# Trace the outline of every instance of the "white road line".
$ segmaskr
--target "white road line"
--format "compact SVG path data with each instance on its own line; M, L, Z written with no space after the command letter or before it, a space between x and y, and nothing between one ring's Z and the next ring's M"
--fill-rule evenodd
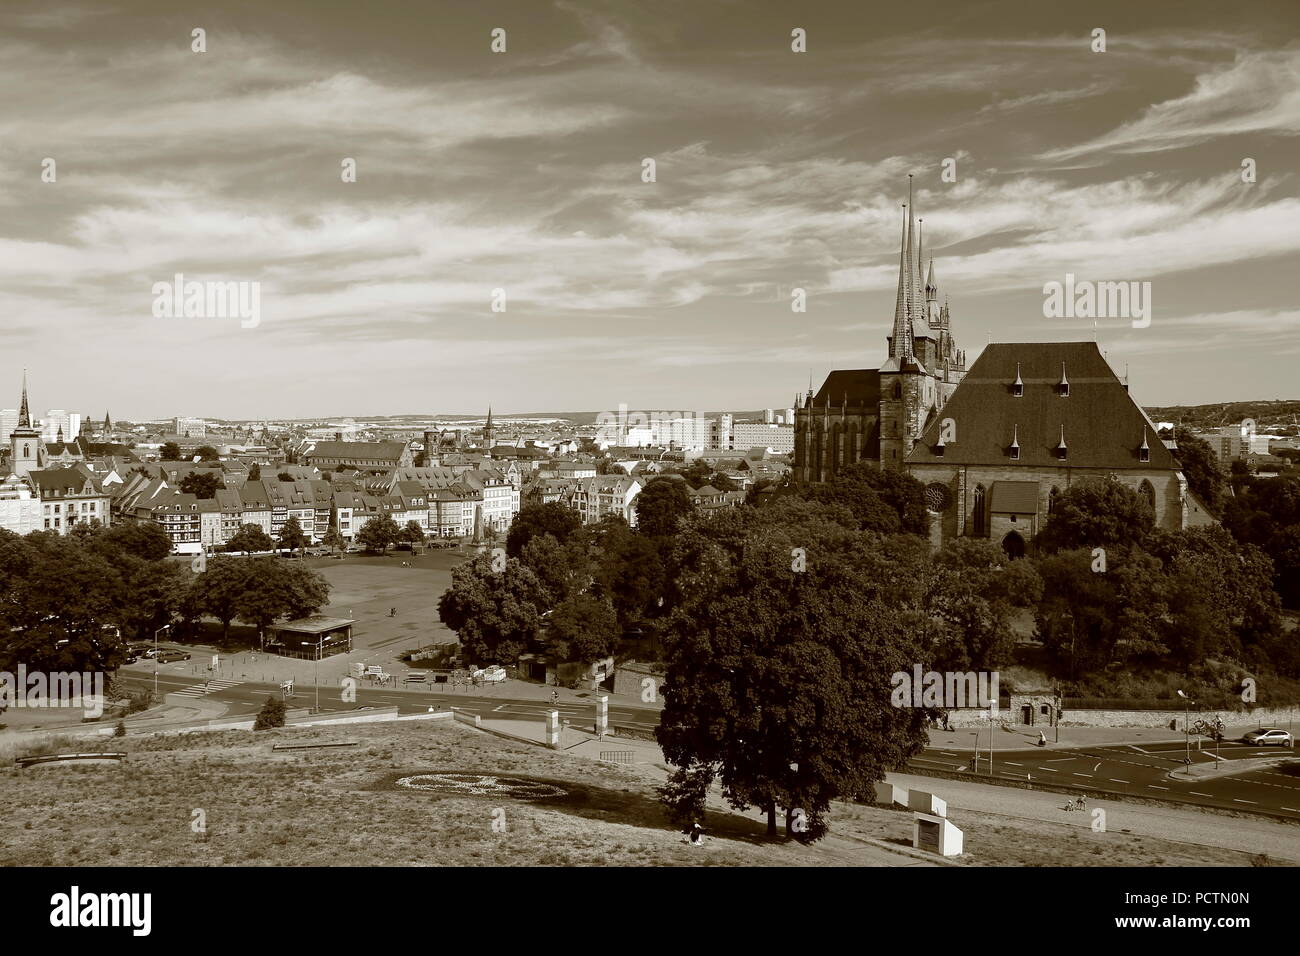
M1005 766L1006 765L1015 766L1023 766L1022 764L1008 761L1004 761Z
M950 756L958 756L958 754L949 752L939 752L943 755Z
M1238 798L1233 798L1234 802L1239 802L1247 804L1255 805L1258 803L1255 801L1251 801Z
M1293 808L1284 807L1284 806L1280 809L1286 810L1290 812L1293 812L1300 813L1300 810L1297 810Z
M1167 791L1169 788L1159 786L1155 785L1148 785L1149 789L1150 788Z
M1101 765L1101 764L1100 760L1094 767L1093 773L1096 773L1099 769Z
M1074 772L1073 775L1090 778L1094 775L1084 773Z
M1145 754L1149 753L1145 750L1135 745L1130 744L1129 747L1134 750L1141 753Z
M493 712L499 712L504 709L508 705L502 704L504 705L499 705L493 709Z
M1115 778L1109 778L1111 782L1116 782L1124 784L1130 783L1128 781Z
M1077 758L1071 757L1066 757L1064 758L1055 758L1051 760L1044 761L1045 763L1071 761Z
M1207 797L1212 797L1213 795L1206 793L1199 792L1193 791L1189 791L1193 795L1197 795Z

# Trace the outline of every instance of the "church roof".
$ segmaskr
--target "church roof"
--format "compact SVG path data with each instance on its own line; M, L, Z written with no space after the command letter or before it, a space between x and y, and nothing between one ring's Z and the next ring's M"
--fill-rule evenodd
M1020 447L1019 465L1053 467L1175 469L1179 466L1171 453L1156 437L1155 428L1115 374L1093 341L1058 343L995 343L986 347L942 409L937 412L907 458L907 464L941 462L946 464L989 465L1009 463L1008 449L1015 435ZM943 420L955 423L955 435L944 445L942 457L935 452ZM1019 367L1024 395L1015 397L1012 387ZM1069 457L1063 462L1056 453L1063 433ZM1149 448L1149 462L1141 462L1139 450L1145 435ZM1068 372L1069 394L1062 396L1062 362Z
M996 481L991 484L989 513L1035 514L1038 509L1038 491L1039 483L1035 481Z
M880 397L879 376L878 371L873 369L853 369L849 370L831 370L813 401L813 409L823 408L828 400L832 408L838 408L846 399L850 406L865 405L877 411Z

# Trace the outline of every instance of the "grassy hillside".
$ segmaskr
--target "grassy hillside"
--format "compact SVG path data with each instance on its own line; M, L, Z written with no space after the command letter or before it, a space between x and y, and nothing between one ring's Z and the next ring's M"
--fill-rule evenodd
M910 844L911 814L868 806L836 807L831 838L812 847L764 842L759 820L718 810L704 820L712 838L703 849L686 846L664 818L654 795L654 770L596 763L490 737L456 725L419 722L115 739L90 744L55 741L45 751L125 750L130 755L123 766L17 770L10 761L32 748L15 748L12 735L0 739L0 783L6 806L0 817L0 865L389 865L775 866L854 865L883 846ZM969 852L961 865L1250 865L1248 855L1114 833L1093 834L1063 825L955 810L952 818L965 830ZM406 790L395 783L404 776L431 772L524 777L564 788L566 796L532 800ZM318 751L272 753L272 743L355 740L359 746ZM206 814L206 833L194 833L195 809ZM505 832L493 831L494 810L504 814Z

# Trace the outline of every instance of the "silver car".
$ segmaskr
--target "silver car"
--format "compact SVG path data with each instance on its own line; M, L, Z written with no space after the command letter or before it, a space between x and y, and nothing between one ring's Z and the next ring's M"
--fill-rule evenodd
M1293 736L1287 731L1275 728L1263 728L1247 733L1243 739L1249 744L1256 746L1266 746L1275 744L1285 747L1293 747Z

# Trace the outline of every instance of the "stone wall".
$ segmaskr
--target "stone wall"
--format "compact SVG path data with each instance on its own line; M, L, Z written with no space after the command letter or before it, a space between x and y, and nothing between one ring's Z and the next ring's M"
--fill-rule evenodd
M1172 721L1178 733L1183 733L1184 712L1180 710L1139 711L1131 710L1071 710L1066 708L1060 722L1060 727L1169 728ZM1300 718L1300 708L1260 708L1250 712L1220 712L1227 726L1234 727L1250 724L1287 728L1290 722ZM948 715L950 726L973 729L988 726L987 709L968 708L949 710ZM997 723L1011 726L1024 727L1019 718L1019 712L1003 707L998 714ZM1199 719L1211 717L1215 712L1203 712L1192 711L1189 716L1193 724Z

